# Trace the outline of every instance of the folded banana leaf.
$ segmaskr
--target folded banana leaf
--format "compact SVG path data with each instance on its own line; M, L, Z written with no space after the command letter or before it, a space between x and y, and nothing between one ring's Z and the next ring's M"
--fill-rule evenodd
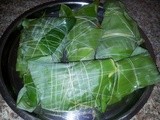
M132 92L136 90L158 82L160 77L155 65L152 60L146 49L142 48L139 46L142 42L137 26L133 20L128 15L125 11L121 3L117 2L112 2L108 1L106 5L106 10L104 19L100 28L96 15L96 6L94 5L85 6L73 12L69 7L62 5L60 12L60 18L42 18L31 20L25 20L22 24L23 28L20 39L20 44L18 54L16 70L20 73L20 77L23 78L24 86L20 91L17 100L17 107L30 112L36 111L34 110L40 107L47 110L58 112L91 108L102 113L104 113L108 106L120 101L127 95L131 94ZM65 58L68 63L63 63ZM103 58L103 60L99 59Z
M97 20L97 16L98 4L97 2L94 2L88 5L85 5L79 8L74 10L74 11L69 7L66 5L62 4L59 12L59 16L62 17L71 17L85 19L90 19L94 20L93 19Z
M115 80L113 91L109 102L107 103L109 104L113 104L119 101L126 96L139 89L145 87L149 85L155 84L159 82L160 82L160 75L155 66L152 59L147 51L140 54L133 56L129 58L126 58L117 62L116 61L117 72L115 73L116 81Z
M158 82L160 77L154 64L148 53L135 56L121 60L122 61L115 62L111 59L101 60L75 62L65 63L67 64L61 63L48 63L43 61L45 60L40 59L29 61L28 65L35 87L37 95L36 98L34 93L30 93L26 100L28 105L33 105L32 100L39 101L38 105L33 107L35 108L40 105L44 109L55 111L65 111L91 108L95 109L101 112L105 112L107 106L115 103L119 101L124 97L129 94L138 89ZM27 110L25 106L21 106L21 109ZM29 97L31 96L34 96L31 100Z
M23 29L21 33L20 42L18 53L16 68L17 71L19 72L20 76L23 80L24 86L21 90L18 96L17 101L17 105L18 107L23 109L24 108L31 112L34 110L39 103L38 94L32 79L32 77L28 68L28 60L38 59L42 61L53 62L58 62L62 61L64 60L60 60L64 58L63 54L65 43L65 39L64 39L67 34L71 29L75 23L76 21L75 16L78 17L82 18L87 19L87 17L89 12L91 20L95 19L96 13L91 11L96 10L96 6L92 4L87 7L81 8L75 11L74 16L73 15L72 10L68 7L64 5L61 6L60 15L58 15L62 18L47 18L43 17L38 19L31 19L33 20L27 19L23 20L22 25ZM88 12L89 8L90 10L92 14L91 15L89 11ZM64 17L68 17L69 18L64 18ZM82 17L81 13L83 13ZM85 21L84 24L86 24L87 25ZM84 13L82 12L85 11Z
M27 69L27 61L30 59L34 59L45 56L52 56L52 61L60 62L60 59L64 56L61 54L63 54L59 47L62 42L62 41L65 36L70 30L73 26L75 22L75 19L73 18L52 18L46 17L48 18L43 17L45 18L42 18L30 20L27 19L22 22L22 25L23 29L21 33L18 54L17 62L16 66L16 70L20 72L22 78L25 73L26 73Z
M75 19L71 18L54 18L48 17L46 18L42 18L31 20L24 20L22 24L24 29L22 31L21 36L20 40L21 39L19 47L21 48L19 52L21 52L18 54L22 54L22 55L26 60L28 59L45 56L50 55L51 55L57 50L59 45L65 36L70 30L73 26L75 21ZM59 59L59 56L56 56L58 57L54 59Z
M110 89L112 89L111 85L113 80L112 75L113 74L115 73L116 69L115 65L113 60L109 59L105 59L107 60L88 61L82 62L74 62L63 64L65 63L47 63L40 60L30 61L28 65L32 76L33 81L36 87L37 92L38 92L40 104L43 109L47 109L53 111L64 111L82 109L92 108L96 108L100 110L103 108L102 103L102 102L106 102L108 96L110 96ZM41 70L41 72L38 71Z
M132 19L126 11L124 6L120 1L114 0L108 0L105 5L104 8L105 8L104 19L102 23L102 28L106 29L105 30L105 36L122 36L130 38L133 38L139 45L142 42L140 33L139 32L137 23Z
M17 62L16 67L16 71L18 71L20 75L20 76L23 80L24 86L20 92L20 94L18 97L17 104L19 107L24 106L29 110L27 111L32 111L36 108L32 107L38 104L38 102L37 98L33 99L32 97L38 96L34 85L32 79L30 72L28 69L28 60L40 58L39 57L49 56L46 58L50 58L50 61L58 61L58 63L63 55L62 51L60 51L61 46L59 45L61 44L63 39L75 23L75 19L73 18L47 18L43 17L45 18L33 19L31 20L25 19L22 23L23 30L22 30L20 38L20 42L18 52ZM29 106L26 102L26 100L29 100L31 104ZM32 88L32 93L31 91ZM31 95L34 94L33 96Z
M90 60L94 59L96 50L98 46L99 42L98 40L101 38L102 34L102 29L99 28L99 25L97 17L97 5L94 3L91 4L86 6L84 6L72 12L72 10L68 7L66 5L62 5L60 11L60 16L63 17L71 17L76 18L76 23L72 29L65 38L65 48L63 48L64 53L66 57L67 61L73 61L86 60Z
M143 42L143 40L140 35L140 33L138 29L138 27L135 21L130 17L129 16L125 10L123 5L118 1L113 1L115 0L106 2L105 7L105 12L103 21L101 26L103 30L103 34L101 39L100 40L100 44L97 50L96 55L96 59L108 58L112 58L117 61L118 60L131 56L131 55L135 48Z
M75 25L69 33L66 38L67 42L68 42L65 49L66 53L66 54L68 61L72 61L87 60L93 60L95 56L96 50L98 46L99 42L98 40L100 39L102 34L102 30L98 28L98 26L94 23L92 21L86 20L77 19L77 21Z
M132 52L136 49L137 45L135 44L134 39L126 38L128 37L119 36L105 37L105 35L103 35L96 52L96 59L112 58L116 61L120 60L127 57L131 56Z

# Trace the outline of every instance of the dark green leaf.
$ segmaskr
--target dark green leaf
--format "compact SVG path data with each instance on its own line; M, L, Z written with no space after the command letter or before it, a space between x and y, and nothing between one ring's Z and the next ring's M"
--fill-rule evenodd
M71 8L70 8L66 5L62 4L59 12L59 16L62 17L74 17L73 13Z
M86 5L85 5L77 10L74 11L74 14L76 18L80 18L78 17L85 18L91 18L95 19L97 16L97 11L98 7L97 4L93 3L92 4Z

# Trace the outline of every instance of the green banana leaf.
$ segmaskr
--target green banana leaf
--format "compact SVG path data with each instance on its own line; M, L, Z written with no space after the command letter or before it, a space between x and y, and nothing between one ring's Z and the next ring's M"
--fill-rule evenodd
M115 62L111 59L101 60L75 62L65 63L67 64L61 63L48 63L41 59L33 60L28 62L29 69L32 76L33 81L36 87L34 88L37 90L38 96L37 100L43 109L47 109L53 111L63 111L76 110L82 108L86 108L84 109L91 108L96 109L101 112L105 112L107 106L115 103L119 101L124 97L129 94L138 89L158 82L160 77L154 64L148 53L135 56L121 60L122 61Z
M116 0L114 2L114 0L110 2L110 0L107 2L106 2L105 6L105 10L104 19L102 23L102 28L106 29L105 30L105 36L122 36L130 38L132 38L136 41L137 41L138 44L140 44L142 43L141 36L139 32L137 23L132 19L126 11L124 5L120 2Z
M94 19L96 20L97 18L97 16L98 4L99 3L95 2L88 5L85 5L76 10L73 11L75 17L78 18Z
M17 100L17 107L21 109L25 110L29 112L33 112L35 110L39 103L39 97L37 93L38 92L33 84L31 85L26 85L20 90Z
M77 21L75 25L69 33L66 38L67 42L66 48L65 48L67 59L68 57L68 61L72 61L87 60L93 60L95 56L96 50L98 46L99 42L98 40L100 39L102 34L102 30L98 28L98 26L94 23L92 21L86 20L77 19Z
M96 53L96 59L112 58L116 61L120 60L127 57L131 56L132 52L136 49L137 45L135 44L134 39L130 39L126 37L120 36L105 37L105 35L103 35L101 39L98 47Z
M17 107L30 112L34 112L38 107L55 112L63 112L90 108L100 112L100 113L104 113L108 106L118 102L131 93L136 90L156 83L160 81L160 76L156 68L156 67L146 49L138 46L143 43L136 23L129 17L121 3L114 1L108 1L106 4L106 10L104 19L100 28L97 17L97 9L96 5L92 4L73 11L68 7L64 5L61 6L60 14L60 18L42 18L30 20L25 20L22 24L23 28L20 39L16 68L24 82L24 86L20 91L17 100Z
M25 19L22 23L23 30L22 30L20 38L20 43L18 51L18 55L17 59L16 70L17 71L19 72L20 76L23 80L24 86L20 92L20 96L19 94L17 101L17 104L19 108L23 108L25 106L31 113L34 109L33 104L26 104L26 101L35 101L34 104L35 102L34 106L38 104L37 98L33 96L37 96L37 92L31 76L30 72L28 68L28 60L35 59L45 56L49 55L50 61L60 61L60 60L62 56L62 52L58 49L60 49L59 47L63 39L67 33L72 27L75 21L75 19L71 18L70 19L66 18L39 18L41 19L37 19L29 20ZM35 95L31 96L30 97L30 93L30 92L32 88L32 92L31 94Z
M62 17L71 17L76 18L76 23L72 29L65 38L65 46L62 51L64 50L67 61L73 61L86 60L90 60L94 59L96 50L98 46L99 42L98 40L101 38L102 34L102 29L99 28L99 25L97 17L97 4L93 3L92 4L84 6L72 12L72 11L68 6L64 5L61 6L60 15Z
M39 60L30 61L28 65L32 76L33 81L39 94L39 99L40 103L39 103L43 109L46 109L54 111L63 111L74 110L85 108L83 109L92 108L98 108L101 112L103 107L103 111L104 111L106 107L101 106L103 101L104 103L108 97L106 96L110 96L110 89L112 89L111 84L113 80L112 78L112 74L114 74L116 70L116 68L113 60L109 59L105 59L107 60L87 61L83 62L74 62L63 64L65 63L47 63L43 61ZM41 72L38 71L41 70Z
M62 17L72 17L79 18L83 19L81 18L88 19L97 19L97 12L98 6L98 2L94 2L88 5L85 5L79 8L74 10L73 12L72 9L66 5L62 4L59 12L59 16Z
M105 7L105 11L104 18L102 22L102 26L103 32L102 38L100 40L100 44L97 50L96 59L108 58L112 58L117 61L118 60L131 56L132 53L137 46L143 43L143 39L141 38L140 33L138 29L138 26L134 20L130 17L129 16L122 5L119 1L112 1L110 2L106 2Z
M62 4L60 9L59 12L59 17L75 17L73 12L71 8L64 4Z
M20 71L22 77L26 73L27 67L27 61L30 59L34 59L45 56L49 55L52 56L52 61L55 61L60 62L60 59L64 56L61 54L63 54L59 47L62 42L62 41L65 36L69 31L71 29L75 22L75 19L71 18L38 18L40 19L27 20L27 19L22 22L22 25L24 29L22 31L20 39L20 43L18 53L18 57L16 66L16 70L19 71Z
M74 24L75 20L76 19L70 18L51 18L47 17L49 18L41 18L33 20L27 20L23 21L23 26L24 28L21 35L21 40L20 45L21 51L20 51L23 56L26 60L28 59L45 56L50 55L52 55L56 50L61 42L65 36L70 30ZM52 40L53 38L54 40L54 41ZM58 55L57 57L59 57Z
M22 23L23 30L21 34L17 60L16 69L20 74L20 76L23 80L24 84L24 86L20 92L18 97L17 100L17 106L22 109L27 108L27 112L28 111L32 112L38 104L39 99L38 101L37 97L32 97L38 95L29 70L28 69L28 60L40 58L38 59L41 60L49 62L55 61L59 62L62 58L63 60L63 49L65 44L64 39L67 34L74 24L75 22L75 17L74 19L72 15L73 15L71 9L64 5L62 5L60 15L62 17L63 15L68 17L72 17L72 18L44 18L29 20L30 19L25 19ZM80 16L78 11L77 10L76 16ZM27 104L32 102L33 100L35 104ZM88 5L93 7L91 8L96 8L92 5ZM83 9L79 9L80 11ZM29 101L28 103L26 102Z
M88 5L85 5L79 8L74 10L74 11L69 7L66 5L62 4L59 12L59 16L62 17L71 17L85 19L90 19L94 20L93 19L97 20L97 16L98 2L94 2Z
M150 85L160 82L160 75L155 66L152 59L147 51L140 54L133 56L129 58L126 58L115 63L117 68L117 72L115 74L117 78L116 78L117 80L115 81L113 91L109 102L107 103L111 105L119 101L126 96L130 94L136 90L147 86Z

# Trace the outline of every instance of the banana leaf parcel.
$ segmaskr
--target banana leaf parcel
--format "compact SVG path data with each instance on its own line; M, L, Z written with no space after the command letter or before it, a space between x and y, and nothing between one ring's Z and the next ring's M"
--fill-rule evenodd
M114 1L108 2L106 3L105 8L106 10L104 14L104 18L101 26L103 30L103 34L101 39L100 40L100 44L97 50L96 58L98 59L107 58L114 58L114 60L119 60L130 56L134 50L137 46L143 43L143 39L141 37L138 29L138 25L136 23L126 12L123 5L120 2L116 1L112 0Z
M104 113L109 105L115 104L134 91L149 85L155 84L160 81L160 76L152 59L146 49L141 47L142 41L136 22L129 17L122 4L117 1L112 2L108 1L105 6L106 11L101 25L97 23L96 17L97 13L95 11L96 5L93 4L85 6L77 10L73 11L68 7L64 5L61 6L60 17L56 18L44 17L31 20L26 19L22 23L23 30L21 34L17 60L17 65L16 69L24 83L24 87L20 91L17 100L17 107L32 113L39 107L50 111L57 112L73 111L81 109L93 109L101 113Z

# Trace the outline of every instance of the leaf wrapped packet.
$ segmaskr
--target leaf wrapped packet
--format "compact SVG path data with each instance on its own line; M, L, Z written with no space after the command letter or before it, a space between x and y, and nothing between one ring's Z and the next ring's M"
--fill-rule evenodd
M101 38L102 34L102 29L99 28L99 23L97 17L97 5L93 3L92 4L85 6L84 6L73 12L72 12L70 8L64 5L62 5L60 12L60 16L63 17L68 17L72 18L72 17L76 19L76 23L75 24L64 40L65 41L65 45L63 44L64 47L62 51L66 52L65 53L65 58L67 58L67 61L72 61L89 60L93 60L95 57L96 50L98 46L99 42L98 40Z
M22 23L23 29L21 35L16 68L24 82L24 86L20 91L17 100L17 107L30 112L34 112L39 108L58 113L72 111L78 111L84 109L92 109L99 113L104 113L109 105L112 105L122 100L122 99L136 90L159 82L160 75L156 68L156 67L146 49L139 46L142 43L139 31L137 25L127 14L122 6L119 2L109 2L106 7L105 16L100 29L96 17L97 13L95 10L96 6L92 4L83 7L76 11L72 11L69 7L62 5L59 18L42 18L30 20L26 20ZM65 58L67 63L63 63Z
M99 111L100 112L105 112L107 106L115 103L119 101L124 97L129 94L138 89L154 83L157 83L160 77L155 66L154 66L153 62L148 53L142 54L121 60L122 61L115 62L111 59L102 60L86 61L65 63L61 63L45 62L41 59L32 60L28 62L28 68L31 74L33 82L35 86L34 88L37 94L35 97L33 92L29 94L29 97L25 99L27 101L21 101L20 96L18 100L21 104L21 102L27 102L29 106L34 103L30 100L38 101L38 105L37 103L36 106L30 106L35 108L40 105L43 109L46 109L52 111L66 111L70 110L72 111L80 109L86 109L91 108ZM17 106L21 108L28 111L25 106ZM28 98L32 95L32 99Z
M68 61L72 61L87 60L93 60L95 58L96 50L98 46L98 39L100 39L102 34L102 33L101 29L98 28L96 24L91 21L87 20L89 19L85 20L77 19L76 23L72 30L69 33L66 38L68 43L67 44L65 49L66 53L66 54Z
M96 55L96 59L111 58L112 58L117 61L118 60L131 56L132 53L137 46L143 43L143 40L140 35L139 31L138 26L134 20L128 15L124 8L123 4L116 0L111 1L112 0L110 0L108 1L107 1L104 7L105 7L104 20L103 18L102 24L101 26L103 30L103 34L101 39L100 40L100 44L97 49Z
M80 8L79 10L74 13L75 15L73 16L72 10L68 7L64 5L61 6L60 14L60 18L44 17L36 19L27 19L23 20L22 25L23 29L21 33L20 42L16 67L16 71L18 71L20 75L20 76L23 80L24 86L19 93L17 101L17 105L18 107L23 109L25 107L27 111L28 111L32 112L35 108L36 105L38 105L39 101L37 98L38 96L37 91L33 82L31 74L28 68L28 61L35 59L40 59L44 61L51 62L59 62L64 60L64 50L66 43L66 36L67 36L69 32L75 24L76 20L78 17L82 19L82 18L86 19L83 26L90 24L86 22L88 18L93 19L95 20L96 12L95 13L96 8L96 4L92 4L87 7ZM82 15L83 11L86 11L86 13ZM92 13L87 11L91 9ZM84 57L86 56L80 56L82 57L80 58ZM93 60L93 56L92 54L92 58Z
M48 110L55 111L66 111L70 110L72 111L80 109L96 108L97 107L100 111L103 106L101 106L101 102L106 102L107 97L110 96L110 89L112 89L112 83L113 79L112 76L116 71L116 67L114 61L111 59L106 59L106 60L84 61L80 62L60 63L49 63L39 60L34 60L29 62L28 66L32 76L32 78L37 90L41 107ZM38 71L41 70L41 72Z
M25 101L23 102L17 102L18 106L27 106L25 107L29 110L27 111L33 111L34 108L31 106L38 104L37 98L33 100L33 97L36 97L37 95L34 83L33 84L32 78L28 69L28 61L34 59L40 58L41 57L48 56L48 58L51 58L50 61L60 62L62 51L60 51L60 44L65 36L69 31L75 23L75 19L73 18L60 18L42 17L42 18L27 20L29 19L25 19L22 23L23 30L22 30L20 38L20 42L18 52L18 54L16 66L16 71L18 71L20 75L20 76L23 80L24 84L24 88L20 91L19 99L22 99L19 101ZM25 100L29 100L32 105L28 105Z
M115 74L116 80L113 86L113 89L111 97L108 103L108 105L111 105L119 101L126 96L130 94L136 90L146 87L146 86L155 84L159 82L160 82L160 75L152 59L147 51L146 52L142 51L142 53L119 61L115 62L117 71L116 72Z

